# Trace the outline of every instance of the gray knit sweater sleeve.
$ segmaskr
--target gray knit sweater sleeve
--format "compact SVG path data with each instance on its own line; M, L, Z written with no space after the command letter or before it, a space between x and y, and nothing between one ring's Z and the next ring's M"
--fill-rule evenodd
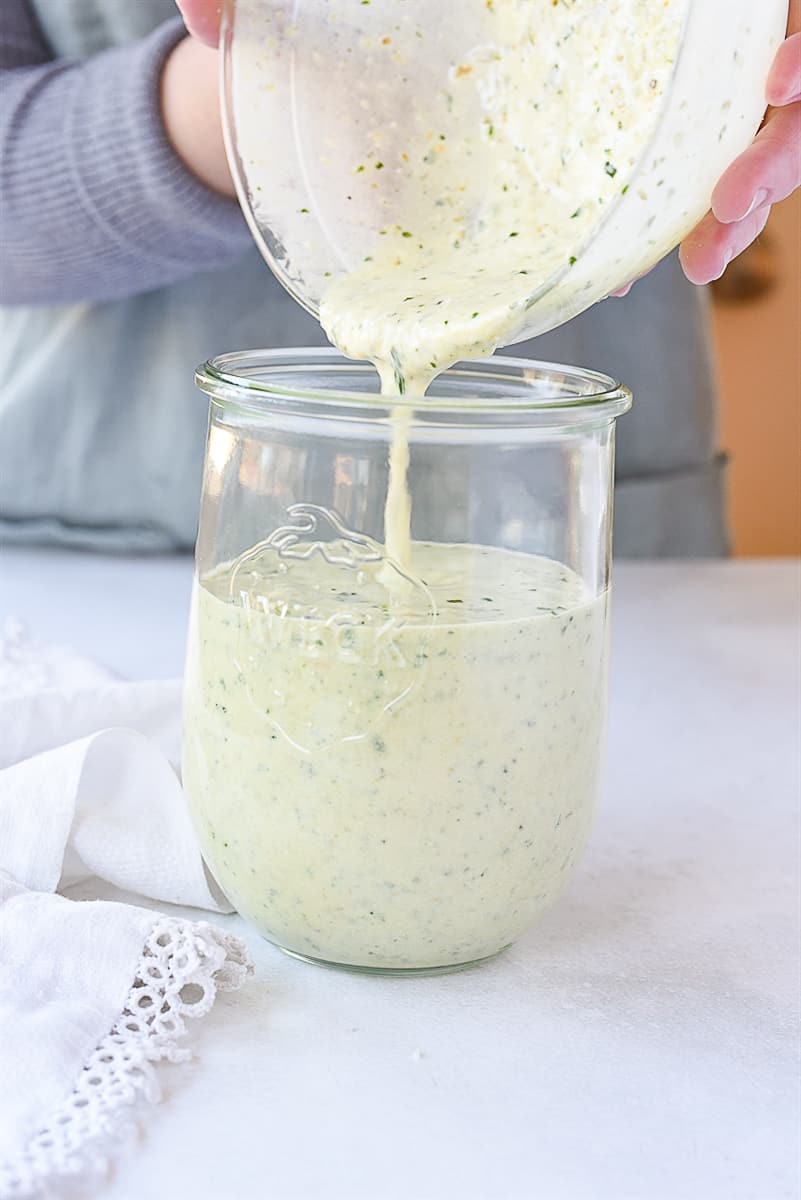
M50 52L25 0L2 0L0 7L0 303L12 305L117 299L171 284L200 270L223 266L233 261L252 244L238 205L206 189L180 162L167 140L159 110L159 79L164 60L184 32L180 18L169 22L139 42L99 53L84 61L51 60Z

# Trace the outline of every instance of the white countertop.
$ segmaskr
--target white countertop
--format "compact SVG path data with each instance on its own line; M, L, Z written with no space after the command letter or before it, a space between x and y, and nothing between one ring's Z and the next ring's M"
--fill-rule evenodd
M799 693L799 569L797 563L620 564L615 582L612 727L605 796L590 849L567 895L513 950L482 969L433 979L401 980L361 977L305 966L248 933L258 972L245 992L221 999L195 1039L196 1062L162 1069L165 1103L143 1116L143 1137L102 1193L109 1200L587 1200L795 1200L799 1194L798 986ZM191 564L180 559L118 559L5 549L0 555L0 618L18 614L38 636L68 643L130 677L170 676L181 671Z

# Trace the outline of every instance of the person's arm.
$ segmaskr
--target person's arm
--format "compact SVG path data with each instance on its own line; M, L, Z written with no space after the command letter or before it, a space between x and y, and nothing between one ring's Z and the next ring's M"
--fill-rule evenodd
M232 199L236 194L228 163L224 145L220 99L218 51L203 44L194 37L183 37L166 60L161 83L162 113L166 131L175 151L195 176L215 191Z
M103 52L81 62L54 61L25 0L2 0L0 19L0 302L11 305L112 300L170 284L197 272L234 262L252 242L239 208L226 194L232 188L224 161L216 96L216 54L200 46L185 50L186 32L178 17L135 44ZM209 130L199 155L187 137L185 114L196 103L197 127Z

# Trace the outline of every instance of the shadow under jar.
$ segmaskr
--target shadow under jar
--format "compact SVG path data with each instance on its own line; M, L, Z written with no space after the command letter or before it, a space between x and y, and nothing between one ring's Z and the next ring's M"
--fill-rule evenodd
M586 842L599 785L605 735L615 419L632 403L628 390L597 373L506 357L458 365L437 378L427 397L381 398L374 371L325 349L232 353L206 364L196 376L211 405L185 686L183 779L190 808L208 865L238 911L276 945L309 961L383 973L424 973L455 969L490 957L509 945L560 892ZM406 563L387 558L383 537L392 438L409 438L412 546Z

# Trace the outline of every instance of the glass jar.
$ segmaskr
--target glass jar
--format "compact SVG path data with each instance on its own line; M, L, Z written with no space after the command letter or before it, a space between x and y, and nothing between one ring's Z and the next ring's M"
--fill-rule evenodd
M323 349L227 354L204 365L195 378L211 402L185 689L183 777L188 801L206 860L235 907L273 943L302 959L367 971L404 974L451 970L487 958L508 946L561 891L585 844L599 787L606 719L608 623L615 419L631 406L629 390L594 372L504 357L458 365L437 378L427 398L380 398L374 370ZM406 565L386 557L383 532L390 446L402 433L409 446L412 552Z

